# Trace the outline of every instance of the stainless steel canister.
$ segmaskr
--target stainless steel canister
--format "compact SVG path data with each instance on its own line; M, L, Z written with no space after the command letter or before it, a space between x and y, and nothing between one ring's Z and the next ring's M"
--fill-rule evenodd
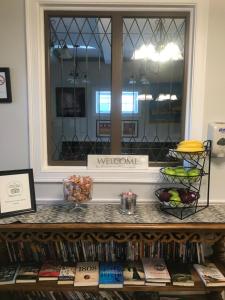
M132 195L122 194L120 195L121 197L120 212L123 214L131 215L135 213L136 207L136 201L137 195L132 193Z

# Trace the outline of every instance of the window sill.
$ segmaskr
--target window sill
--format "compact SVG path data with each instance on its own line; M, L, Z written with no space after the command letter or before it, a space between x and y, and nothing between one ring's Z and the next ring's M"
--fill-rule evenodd
M35 182L62 182L62 179L67 177L73 174L78 174L82 176L91 176L95 183L158 183L163 180L160 176L159 167L151 167L146 170L123 170L119 169L109 170L91 170L86 167L78 167L70 166L66 167L64 166L62 167L48 166L41 171L35 174Z

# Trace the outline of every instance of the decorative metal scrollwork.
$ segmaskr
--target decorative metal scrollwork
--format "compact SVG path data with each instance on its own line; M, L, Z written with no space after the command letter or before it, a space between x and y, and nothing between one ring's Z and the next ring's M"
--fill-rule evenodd
M137 232L104 232L106 231L89 232L81 231L83 232L63 231L27 231L23 232L17 231L4 231L0 233L0 240L4 241L6 240L11 242L22 241L35 241L39 242L58 241L62 240L67 241L73 242L81 240L95 241L101 243L112 241L112 240L121 243L129 241L137 241L142 240L148 243L152 243L158 241L168 243L172 241L179 243L192 242L202 242L212 244L221 240L225 239L225 232L213 232L209 233L205 232L165 232L161 231Z

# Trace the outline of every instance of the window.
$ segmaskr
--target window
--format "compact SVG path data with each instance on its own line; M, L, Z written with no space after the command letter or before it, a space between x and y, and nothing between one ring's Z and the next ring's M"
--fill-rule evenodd
M122 91L122 113L131 114L133 113L137 114L138 112L138 92L136 92ZM111 111L111 92L109 91L96 91L96 113L105 114L109 114Z
M149 156L149 162L163 163L167 161L168 149L174 146L183 136L184 132L187 71L187 59L189 16L188 12L166 12L162 14L158 12L93 12L73 12L45 11L45 17L46 65L50 64L46 69L47 87L46 91L47 111L47 137L48 165L86 165L87 154L143 154ZM107 124L107 134L99 134L97 124ZM123 134L123 127L125 123L135 127L127 134Z

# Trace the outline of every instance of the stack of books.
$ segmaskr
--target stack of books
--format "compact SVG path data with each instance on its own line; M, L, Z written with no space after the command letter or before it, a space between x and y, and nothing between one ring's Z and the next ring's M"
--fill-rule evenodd
M213 263L207 262L209 263L201 264L194 264L194 267L200 277L207 288L208 287L225 286L225 278L221 271L217 268L217 266Z
M166 284L171 282L171 278L169 273L165 262L163 258L153 258L155 259L149 258L144 258L142 259L145 275L145 283L146 285L157 286L166 286Z

